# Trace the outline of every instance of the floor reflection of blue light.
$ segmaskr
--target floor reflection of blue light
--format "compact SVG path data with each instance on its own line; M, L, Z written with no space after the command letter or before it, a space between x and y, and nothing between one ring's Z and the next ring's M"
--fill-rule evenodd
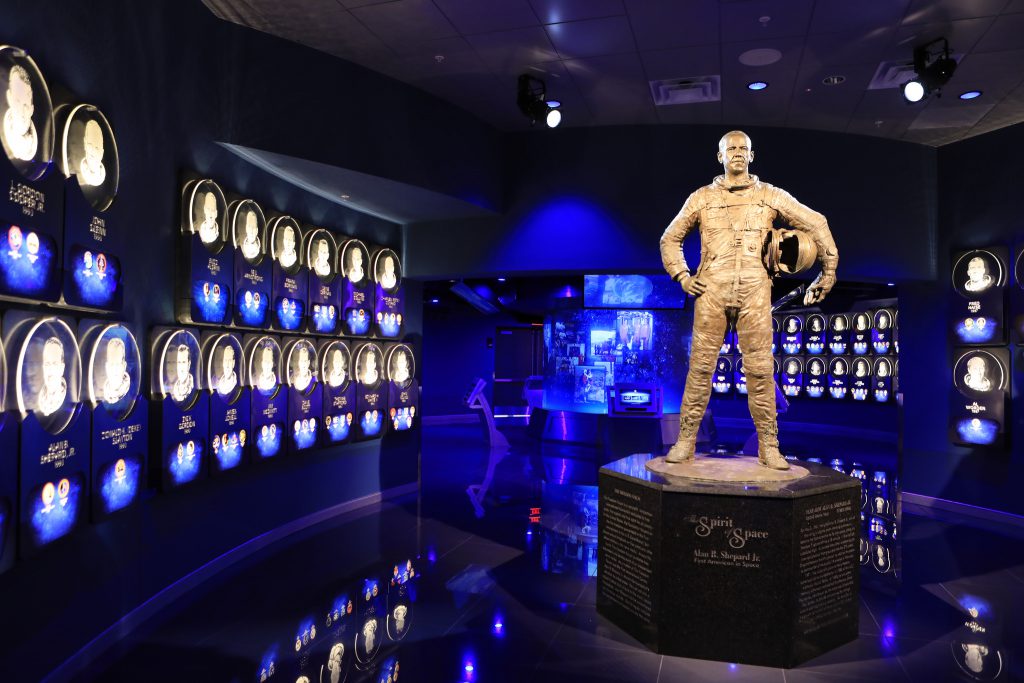
M979 418L970 418L962 420L957 423L957 432L961 439L968 443L979 444L983 445L990 444L994 442L998 434L999 424L991 420Z

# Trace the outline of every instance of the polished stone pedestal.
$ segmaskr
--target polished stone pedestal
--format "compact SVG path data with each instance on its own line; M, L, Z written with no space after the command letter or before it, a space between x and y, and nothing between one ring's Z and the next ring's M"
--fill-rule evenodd
M729 483L675 476L651 454L637 454L605 465L599 472L598 611L656 652L670 655L776 667L792 667L858 637L859 587L858 557L860 482L826 467L800 462L807 474L791 480ZM723 462L725 470L745 466L744 462Z

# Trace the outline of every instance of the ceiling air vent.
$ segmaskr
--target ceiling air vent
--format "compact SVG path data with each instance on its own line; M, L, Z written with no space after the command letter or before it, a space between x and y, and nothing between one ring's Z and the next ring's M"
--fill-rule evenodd
M720 75L708 75L650 81L650 87L654 103L659 106L670 105L690 104L720 101Z

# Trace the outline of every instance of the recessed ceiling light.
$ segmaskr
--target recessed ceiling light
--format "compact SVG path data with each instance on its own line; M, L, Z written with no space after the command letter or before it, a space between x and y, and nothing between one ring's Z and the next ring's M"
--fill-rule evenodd
M821 82L825 85L837 85L846 81L846 77L842 75L832 75L824 78Z
M771 48L757 48L748 50L739 55L739 63L749 66L765 66L776 63L782 58L782 54L779 50Z
M766 89L768 87L768 83L763 81L755 81L747 84L747 89L754 91L758 91Z
M348 194L341 194L340 197L343 200L348 200L350 199L350 195Z
M962 100L970 100L979 97L983 94L981 90L972 90L961 93L959 97Z

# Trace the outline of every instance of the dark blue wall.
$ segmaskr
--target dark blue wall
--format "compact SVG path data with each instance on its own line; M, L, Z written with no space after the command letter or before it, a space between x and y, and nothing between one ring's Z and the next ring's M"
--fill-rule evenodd
M1021 483L1024 479L1024 427L1021 398L1015 398L1009 410L1018 417L1007 447L1001 449L952 447L945 433L948 421L952 347L947 338L947 309L951 288L951 256L953 249L1020 244L1024 236L1020 197L1021 176L1015 156L1024 144L1024 125L1017 125L940 148L938 156L938 270L936 280L901 288L901 348L905 348L901 363L901 386L906 386L905 411L905 490L1024 515L1024 498L1021 494ZM1015 363L1020 364L1020 348L1015 349Z
M648 126L540 131L506 136L506 214L495 219L417 224L409 228L407 273L415 277L487 276L547 272L660 272L658 238L691 192L723 171L715 158L718 139L725 130L719 126ZM782 187L827 216L841 252L840 277L849 280L884 281L933 278L935 274L935 150L917 145L859 136L784 129L750 129L756 157L751 170L766 181ZM687 258L696 263L699 240L694 236L686 242Z
M172 323L180 173L191 168L218 180L225 189L253 197L265 207L378 244L403 248L401 227L311 195L248 165L216 143L231 142L343 166L494 205L500 201L500 137L478 120L419 91L324 54L216 19L198 0L98 0L82 3L39 0L0 4L0 41L25 48L36 60L55 93L65 88L105 111L117 135L122 170L118 206L126 249L124 319L146 338L153 325ZM86 528L0 576L0 603L13 627L0 644L0 680L36 680L156 592L244 541L294 519L351 499L418 480L418 433L283 460L167 495L150 494L137 508ZM409 282L406 324L410 342L419 345L422 331L420 286ZM442 155L452 162L442 167L435 160Z

